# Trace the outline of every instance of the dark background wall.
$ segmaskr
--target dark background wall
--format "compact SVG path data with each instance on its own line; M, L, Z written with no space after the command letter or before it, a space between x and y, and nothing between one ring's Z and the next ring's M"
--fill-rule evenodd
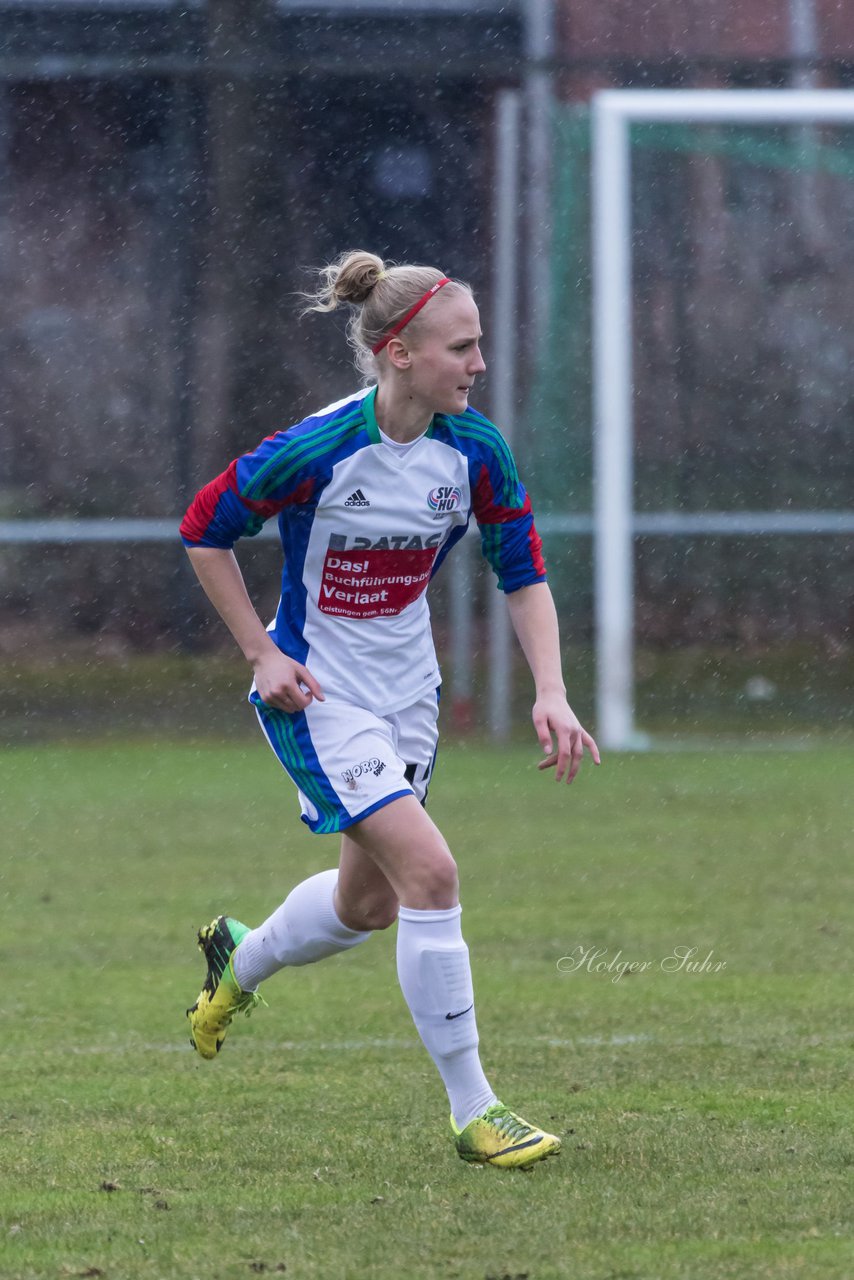
M354 380L339 318L296 318L307 269L357 244L401 260L426 260L471 280L488 312L492 269L492 153L496 93L529 81L523 5L273 9L261 0L213 0L206 6L2 5L0 271L0 519L66 516L176 516L193 489L259 437L348 391ZM795 173L656 148L639 156L636 204L639 478L648 505L845 505L850 497L851 355L847 311L852 182L826 173L808 200ZM818 3L815 58L793 56L788 6L769 0L578 4L573 0L556 7L557 36L548 65L557 97L571 108L601 85L787 84L807 73L826 86L850 84L854 62L854 16L828 0ZM829 598L836 644L850 628L849 563L839 542L739 558L703 546L680 569L664 547L643 550L638 615L642 637L661 644L826 631ZM155 648L202 631L188 611L184 569L170 547L73 548L0 549L5 646L108 632L134 648ZM550 338L519 371L530 421L545 377L550 396L543 437L520 445L535 494L553 510L589 510L589 369L587 228L582 211L567 252L565 219L556 224L552 288L576 310L552 306ZM590 634L589 578L571 594L575 635ZM553 563L589 564L589 547L564 541L550 546ZM553 173L557 199L572 161L556 141ZM583 205L585 154L571 179ZM529 208L527 226L552 214Z

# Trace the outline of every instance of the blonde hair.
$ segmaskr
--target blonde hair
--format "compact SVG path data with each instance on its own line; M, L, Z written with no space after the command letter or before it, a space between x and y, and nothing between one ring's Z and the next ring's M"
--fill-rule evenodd
M428 266L386 264L380 257L367 251L355 250L342 254L337 260L318 271L319 283L316 291L303 294L307 304L302 312L331 312L343 304L352 308L347 328L347 340L354 352L356 365L366 383L377 381L378 363L372 349L443 276L443 272ZM453 279L445 288L472 294L469 285ZM421 316L415 316L410 323L416 330Z

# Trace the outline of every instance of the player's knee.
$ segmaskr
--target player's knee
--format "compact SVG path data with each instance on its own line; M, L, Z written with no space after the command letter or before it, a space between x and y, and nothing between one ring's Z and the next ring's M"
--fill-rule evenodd
M457 867L452 856L446 847L432 852L429 856L423 859L414 877L419 894L427 907L440 909L455 905L458 900L459 887Z
M392 926L398 918L399 903L396 897L392 899L376 900L364 905L361 912L363 922L360 928L363 930L382 931Z
M362 897L353 902L341 901L338 905L338 915L345 926L359 932L375 931L387 929L397 920L399 908L398 899L392 895L371 895Z
M459 892L459 880L457 866L451 854L447 853L444 859L439 862L435 870L435 885L437 889L443 896L453 898L456 903Z

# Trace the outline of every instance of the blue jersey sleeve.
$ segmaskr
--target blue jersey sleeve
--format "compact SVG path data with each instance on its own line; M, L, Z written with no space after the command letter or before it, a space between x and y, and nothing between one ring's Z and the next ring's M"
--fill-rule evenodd
M496 575L500 589L509 592L546 579L541 540L536 529L529 496L519 478L514 458L509 447L495 426L472 409L465 418L472 421L468 431L474 447L468 450L473 511L480 530L483 553Z

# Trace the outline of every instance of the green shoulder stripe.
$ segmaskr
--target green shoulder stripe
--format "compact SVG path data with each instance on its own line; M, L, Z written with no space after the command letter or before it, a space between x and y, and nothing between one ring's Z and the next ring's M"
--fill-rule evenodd
M344 418L336 418L307 433L296 442L289 441L278 449L256 473L240 496L256 500L262 499L274 489L284 483L304 465L339 446L348 438L358 433L365 426L361 403Z
M489 447L497 460L504 479L506 506L511 507L518 506L518 489L519 477L512 454L495 426L484 419L485 427L478 423L455 417L451 420L455 432L462 437L474 440Z

